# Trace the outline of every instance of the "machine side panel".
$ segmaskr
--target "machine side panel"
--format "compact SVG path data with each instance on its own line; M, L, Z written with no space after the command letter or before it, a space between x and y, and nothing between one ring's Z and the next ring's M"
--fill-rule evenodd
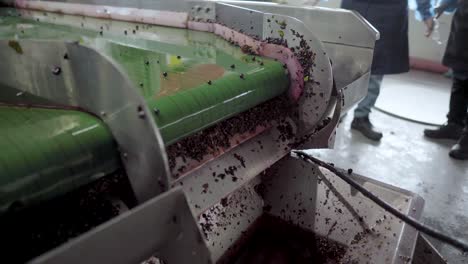
M211 258L198 227L189 208L183 192L180 188L175 188L163 194L132 210L127 212L75 239L35 259L31 263L39 264L86 263L112 263L117 264L140 263L154 256L168 263L198 263L202 264L211 263Z

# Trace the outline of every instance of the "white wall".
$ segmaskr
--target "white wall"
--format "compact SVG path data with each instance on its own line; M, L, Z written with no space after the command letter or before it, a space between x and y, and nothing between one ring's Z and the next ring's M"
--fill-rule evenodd
M410 52L410 56L418 58L426 59L431 61L440 62L443 56L447 40L450 30L450 26L452 15L443 15L439 20L440 26L439 28L440 38L443 43L442 45L437 44L436 42L431 39L426 38L424 35L424 24L420 21L415 20L413 11L410 11L409 34ZM320 1L318 5L326 7L339 7L342 0L330 0L328 1Z

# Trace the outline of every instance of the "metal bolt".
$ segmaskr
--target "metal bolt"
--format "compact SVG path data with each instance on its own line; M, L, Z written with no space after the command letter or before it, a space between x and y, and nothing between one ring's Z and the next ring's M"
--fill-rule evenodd
M163 76L166 77L167 77L168 73L167 72L163 72Z
M56 66L52 69L52 73L55 75L59 75L61 72L61 68L57 66Z
M102 111L100 112L101 116L105 117L106 116L106 112Z
M212 83L212 81L210 79L207 83L209 84L207 85L211 85Z
M244 79L245 78L243 73L241 73L240 76L241 79Z
M24 92L19 92L16 94L16 96L20 96L24 94Z
M67 53L65 53L63 57L63 59L68 60L69 58Z
M128 155L125 151L122 155L124 159L127 159L128 157Z
M155 107L154 109L153 107L153 112L157 115L159 115L160 111L159 109Z

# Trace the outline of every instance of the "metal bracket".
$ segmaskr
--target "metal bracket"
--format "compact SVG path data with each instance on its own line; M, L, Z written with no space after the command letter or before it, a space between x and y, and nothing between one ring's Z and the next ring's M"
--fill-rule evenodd
M306 7L285 5L267 2L228 0L224 0L220 2L264 12L273 13L295 18L305 25L308 31L312 32L320 44L321 50L326 51L326 58L332 60L333 76L338 89L348 88L343 94L346 100L342 111L347 111L364 97L367 91L367 80L361 77L370 72L372 61L375 42L380 36L378 31L360 15L356 12L347 10L316 7ZM322 71L322 68L316 67L316 74ZM322 56L321 52L316 51L317 56ZM358 87L351 84L360 82ZM316 65L322 66L321 62L317 62ZM317 46L312 42L313 46L309 43L313 47Z
M341 115L343 103L343 95L341 91L337 91L337 95L332 97L332 102L330 105L334 111L330 121L321 128L314 134L303 143L299 147L303 149L331 148L333 148L337 125L338 125Z
M330 60L325 51L321 41L316 37L304 23L296 18L290 16L259 11L255 9L255 5L242 7L224 3L216 3L216 21L226 26L249 36L266 41L270 39L284 39L287 43L288 47L300 47L305 44L300 41L305 41L313 53L313 64L311 68L306 70L310 71L309 75L312 77L308 80L295 80L304 84L304 93L299 102L299 111L300 118L298 126L298 134L303 135L311 131L318 122L324 118L330 102L333 85L333 74ZM211 3L208 1L200 1L199 6L203 3ZM292 72L288 74L296 74Z
M77 43L68 43L57 41L17 40L0 40L0 71L2 75L0 84L21 90L23 93L45 98L48 105L59 107L78 107L99 116L108 126L118 144L122 161L137 199L141 203L167 190L168 186L169 171L163 142L152 116L143 98L120 68L110 59L91 48L83 46ZM24 105L34 106L36 102L28 100L32 96L23 96L18 99L14 96L2 96L14 89L2 89L0 96L0 102L18 104L18 100ZM15 102L4 98L15 98Z

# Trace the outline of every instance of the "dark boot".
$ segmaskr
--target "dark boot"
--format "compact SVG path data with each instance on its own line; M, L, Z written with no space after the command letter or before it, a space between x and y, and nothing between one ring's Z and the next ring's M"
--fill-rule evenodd
M424 135L429 138L438 139L451 139L456 140L460 139L463 130L463 126L453 123L448 123L441 126L436 129L425 129L424 131Z
M468 160L468 126L464 131L458 142L454 145L449 153L450 157L461 160Z
M351 128L356 130L360 132L366 137L370 139L376 141L380 141L381 137L383 136L381 132L375 130L369 119L369 117L364 117L360 118L354 118L351 124Z

